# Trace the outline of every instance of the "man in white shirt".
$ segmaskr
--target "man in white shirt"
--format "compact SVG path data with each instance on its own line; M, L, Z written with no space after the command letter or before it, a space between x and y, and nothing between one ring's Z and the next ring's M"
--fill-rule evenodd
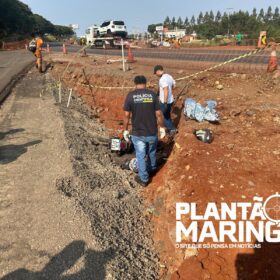
M164 123L169 132L169 133L172 137L176 132L176 130L171 119L171 111L174 101L173 90L175 87L176 83L172 76L168 74L164 73L164 71L163 66L157 64L154 68L154 74L158 76L160 78L159 81L159 98L161 110L163 114L164 118Z

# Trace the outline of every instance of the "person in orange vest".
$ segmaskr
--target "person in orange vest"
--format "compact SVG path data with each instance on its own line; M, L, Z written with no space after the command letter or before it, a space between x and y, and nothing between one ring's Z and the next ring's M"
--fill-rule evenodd
M272 51L269 60L267 70L267 72L273 72L278 69L277 52L277 43L276 43L274 38L271 38L271 40L268 44L268 47L270 47Z
M39 35L41 34L37 34L35 38L36 46L36 50L34 54L36 58L36 67L39 71L40 73L44 72L42 70L42 54L43 40L41 36Z

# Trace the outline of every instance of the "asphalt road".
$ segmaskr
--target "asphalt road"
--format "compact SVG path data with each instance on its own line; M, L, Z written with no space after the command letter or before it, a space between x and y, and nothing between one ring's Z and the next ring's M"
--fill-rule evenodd
M18 75L22 72L35 60L33 54L30 53L25 50L20 50L16 51L0 51L0 103L4 96L5 95L6 95L4 91L13 81Z
M156 49L133 49L133 55L137 58L145 58L164 59L186 61L209 62L217 62L217 63L226 61L247 53L250 51L244 50L226 50L222 49L220 50L198 49L172 50L168 50L160 49L154 48ZM269 55L268 51L262 53L238 60L237 63L264 64L268 64ZM87 51L88 54L106 55L115 56L121 56L121 50L117 49L105 49L107 50L97 48L93 49L88 48ZM81 46L72 45L68 47L68 52L72 53L77 52L81 49ZM62 52L62 46L56 44L56 45L51 46L52 50L56 52ZM125 50L125 54L127 57L127 50Z

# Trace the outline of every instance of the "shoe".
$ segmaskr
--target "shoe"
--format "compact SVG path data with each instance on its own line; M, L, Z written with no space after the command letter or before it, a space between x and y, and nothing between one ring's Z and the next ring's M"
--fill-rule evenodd
M135 176L135 181L140 185L143 187L147 187L149 183L149 181L147 182L143 182L140 178L139 176Z

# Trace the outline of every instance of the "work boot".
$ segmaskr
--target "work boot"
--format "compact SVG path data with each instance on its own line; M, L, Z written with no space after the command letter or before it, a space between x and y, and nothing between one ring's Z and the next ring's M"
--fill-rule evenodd
M149 183L149 181L147 182L143 182L140 178L139 176L135 176L135 181L140 185L143 187L147 187Z

